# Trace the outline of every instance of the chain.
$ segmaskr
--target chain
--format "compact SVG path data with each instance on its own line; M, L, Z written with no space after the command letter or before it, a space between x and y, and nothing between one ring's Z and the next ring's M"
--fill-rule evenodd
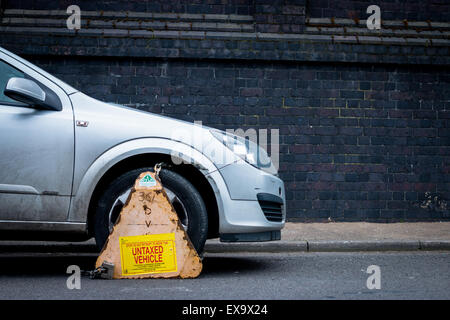
M89 278L94 279L96 279L101 278L101 274L107 272L107 269L102 267L99 267L93 270L88 271L86 270L82 270L81 273L82 275L89 276Z
M106 279L112 279L114 270L114 265L111 263L105 261L101 266L91 271L87 271L83 270L80 272L84 275L88 276L92 279L97 279L101 278Z
M161 162L156 164L155 163L154 169L156 177L160 178L159 177L159 174L161 170L163 163Z
M98 279L102 273L106 272L106 269L101 267L99 267L95 269L90 271L82 271L82 274L88 276L92 279Z

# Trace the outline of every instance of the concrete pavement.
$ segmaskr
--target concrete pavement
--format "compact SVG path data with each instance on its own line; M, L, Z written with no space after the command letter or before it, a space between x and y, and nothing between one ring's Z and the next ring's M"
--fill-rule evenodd
M375 240L376 241L399 240L450 240L450 222L410 222L388 223L356 222L340 222L318 223L297 223L287 222L282 232L282 240L293 241L297 240L320 241L336 240L359 241Z
M347 222L313 223L296 223L288 222L282 232L281 241L254 243L221 243L216 240L209 241L206 246L206 252L238 252L242 251L253 252L303 252L340 251L404 251L427 250L450 250L450 222L415 222L393 223Z

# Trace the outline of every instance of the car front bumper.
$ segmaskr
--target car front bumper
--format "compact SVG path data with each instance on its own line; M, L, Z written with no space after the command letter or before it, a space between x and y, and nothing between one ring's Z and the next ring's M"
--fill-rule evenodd
M219 232L221 241L267 241L280 239L280 230L284 227L286 214L286 205L284 185L283 181L277 177L254 167L243 161L238 161L211 173L206 176L215 187L215 191L219 210Z

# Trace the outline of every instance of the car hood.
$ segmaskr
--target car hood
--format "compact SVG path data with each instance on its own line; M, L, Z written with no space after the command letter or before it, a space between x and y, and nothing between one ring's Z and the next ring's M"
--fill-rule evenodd
M182 126L187 125L192 126L194 124L187 121L177 119L157 114L152 113L123 105L111 102L106 102L107 105L117 108L119 108L126 112L126 115L131 117L135 120L135 117L143 117L142 120L144 121L151 120L153 121L158 120L170 123L173 125L177 124ZM211 129L209 127L203 126L203 128ZM105 103L100 101L99 101L101 103Z
M162 138L181 142L203 153L205 148L226 149L210 132L211 128L180 120L158 115L116 104L99 101L80 92L70 95L74 111L75 123L82 121L86 126L75 126L76 157L81 156L88 157L93 161L108 149L125 142L132 140L146 138ZM204 153L212 161L217 165L225 165L237 159L234 155L225 162L219 163Z
M112 135L123 135L129 138L150 137L155 136L169 138L173 137L175 131L190 130L194 127L198 127L202 132L207 131L212 128L201 126L194 126L194 123L189 122L151 113L122 105L114 103L107 103L88 96L80 92L70 95L73 104L75 120L89 121L89 126L102 126L105 131Z

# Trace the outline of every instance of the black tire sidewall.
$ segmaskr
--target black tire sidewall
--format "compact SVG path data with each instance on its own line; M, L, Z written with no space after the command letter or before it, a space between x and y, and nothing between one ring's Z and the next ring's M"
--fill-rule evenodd
M187 232L190 240L198 253L202 253L208 232L208 221L206 208L203 200L197 189L186 179L176 172L166 169L162 169L159 175L163 186L168 188L178 197L185 207L188 217L188 227ZM109 235L109 213L114 203L115 199L133 186L137 178L142 172L149 171L154 172L153 168L141 168L126 172L115 179L109 184L99 198L94 215L94 234L98 249L102 249Z

